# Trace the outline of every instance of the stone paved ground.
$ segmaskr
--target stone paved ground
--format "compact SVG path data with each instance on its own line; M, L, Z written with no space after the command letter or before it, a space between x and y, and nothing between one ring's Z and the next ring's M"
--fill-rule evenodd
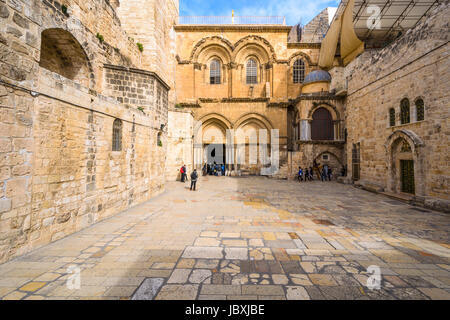
M208 177L200 179L198 192L191 192L180 182L169 183L165 193L150 201L0 266L0 298L5 299L450 299L450 216L410 206L385 197L332 182L324 183L318 181L303 183L273 180L260 177L242 178ZM381 267L382 281L380 290L367 289L367 268L370 264ZM69 289L67 285L73 266L81 269L80 289Z

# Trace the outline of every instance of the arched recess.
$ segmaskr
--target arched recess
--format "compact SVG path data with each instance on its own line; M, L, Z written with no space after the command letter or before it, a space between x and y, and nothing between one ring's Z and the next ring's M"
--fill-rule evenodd
M228 134L227 130L231 128L231 123L223 116L214 113L206 115L198 121L195 128L194 147L194 160L196 164L212 163L214 161L218 163L225 163L229 157L226 146L228 139Z
M333 105L326 102L322 102L318 103L313 103L311 108L310 108L308 112L307 119L311 120L312 118L313 113L318 109L320 108L324 108L328 110L330 112L333 121L341 120L340 114L336 107Z
M409 130L395 130L387 139L385 145L387 161L387 191L398 193L402 191L401 186L400 160L409 160L413 161L414 183L414 194L417 196L424 196L425 192L424 149L424 142L415 133Z
M232 56L233 62L238 63L236 64L244 65L248 58L252 56L257 59L260 65L263 65L271 61L271 57L270 57L269 53L265 47L258 43L243 43L240 47L236 49Z
M60 28L51 28L43 31L41 37L40 66L48 70L59 74L64 77L77 82L87 87L91 87L95 84L93 68L90 63L86 52L78 41L70 32Z
M296 60L300 58L303 60L304 60L308 67L315 64L312 63L310 56L303 52L296 52L289 57L288 61L290 66L292 66Z
M231 53L225 46L217 44L209 44L200 49L194 57L193 61L198 63L205 64L213 57L217 57L221 60L223 64L229 64L231 61Z
M332 116L328 109L324 108L325 107L321 107L316 109L312 115L311 128L311 140L334 140L334 128Z
M226 137L226 129L232 129L232 123L224 116L217 113L209 113L209 114L202 116L196 123L194 127L194 142L197 144L202 144L203 132L204 128L208 128L212 125L214 125L221 130Z
M240 118L234 122L233 127L234 128L236 129L240 127L245 123L249 121L253 121L258 123L261 124L261 127L266 129L269 130L269 134L270 130L274 128L271 122L264 116L260 114L254 113L247 113L243 115Z
M234 46L233 55L234 59L232 60L237 63L242 63L238 57L242 54L239 53L245 48L259 48L260 52L265 54L267 61L273 62L277 60L276 57L275 51L272 45L267 40L262 37L255 35L249 35L237 41Z
M222 48L225 52L227 52L229 57L231 57L231 53L234 49L234 47L231 43L231 42L226 39L222 37L214 36L210 36L212 37L206 37L201 39L194 47L192 51L190 56L190 60L194 62L199 62L199 57L200 53L210 46L214 46Z
M261 167L269 163L271 140L271 130L273 127L269 120L260 114L253 113L249 113L238 119L234 124L235 134L235 138L234 142L236 146L236 160L238 164L238 170L243 169L250 170L251 174L259 174Z

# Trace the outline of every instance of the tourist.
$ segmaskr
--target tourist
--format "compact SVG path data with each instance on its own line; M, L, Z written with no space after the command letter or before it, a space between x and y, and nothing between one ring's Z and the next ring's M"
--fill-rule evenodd
M321 167L320 163L317 163L315 159L313 164L314 172L316 173L318 181L319 180L321 179Z
M309 180L312 181L314 180L313 175L313 169L311 166L309 169Z
M341 172L341 176L346 176L346 170L345 166L342 166Z
M325 182L328 178L329 180L329 176L328 172L329 168L327 164L324 164L323 168L323 172L325 180Z
M298 179L299 183L301 181L303 181L303 171L301 167L299 167L298 175Z
M331 181L332 177L332 168L329 168L328 171L328 180Z
M222 176L225 176L225 166L223 163L221 166L222 174Z
M196 169L194 169L194 170L191 174L191 185L190 189L192 192L192 190L196 191L196 184L198 176Z
M207 167L206 163L205 163L202 168L202 174L204 177L207 173Z
M185 165L184 165L180 168L181 178L181 182L185 183L183 182L185 182L185 178L186 172Z

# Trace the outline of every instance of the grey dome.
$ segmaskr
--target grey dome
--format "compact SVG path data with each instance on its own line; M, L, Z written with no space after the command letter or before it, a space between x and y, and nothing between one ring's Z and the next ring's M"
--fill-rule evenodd
M315 82L319 82L323 81L330 82L331 80L331 76L327 71L321 70L317 70L310 72L305 78L303 84L306 84Z

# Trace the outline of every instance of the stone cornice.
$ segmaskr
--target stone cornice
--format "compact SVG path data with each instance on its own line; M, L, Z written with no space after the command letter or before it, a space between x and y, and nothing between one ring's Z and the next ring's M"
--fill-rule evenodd
M215 98L198 98L199 102L204 103L232 103L251 102L268 102L269 98L262 97L256 98L241 97L238 97L234 98L223 98L219 99Z
M321 47L321 43L288 43L287 46L288 49L294 49L292 48L299 49L320 49Z
M326 92L328 93L320 93L314 94L316 93L308 94L302 94L297 97L298 98L291 100L295 103L297 103L302 100L342 100L346 97L340 96L338 96L331 92Z
M296 143L300 145L303 144L309 144L326 145L344 145L346 141L340 140L302 140L297 140Z
M175 31L191 32L204 31L214 31L218 32L229 31L241 32L241 31L264 32L274 32L289 33L292 27L288 26L278 25L175 25L174 28Z

